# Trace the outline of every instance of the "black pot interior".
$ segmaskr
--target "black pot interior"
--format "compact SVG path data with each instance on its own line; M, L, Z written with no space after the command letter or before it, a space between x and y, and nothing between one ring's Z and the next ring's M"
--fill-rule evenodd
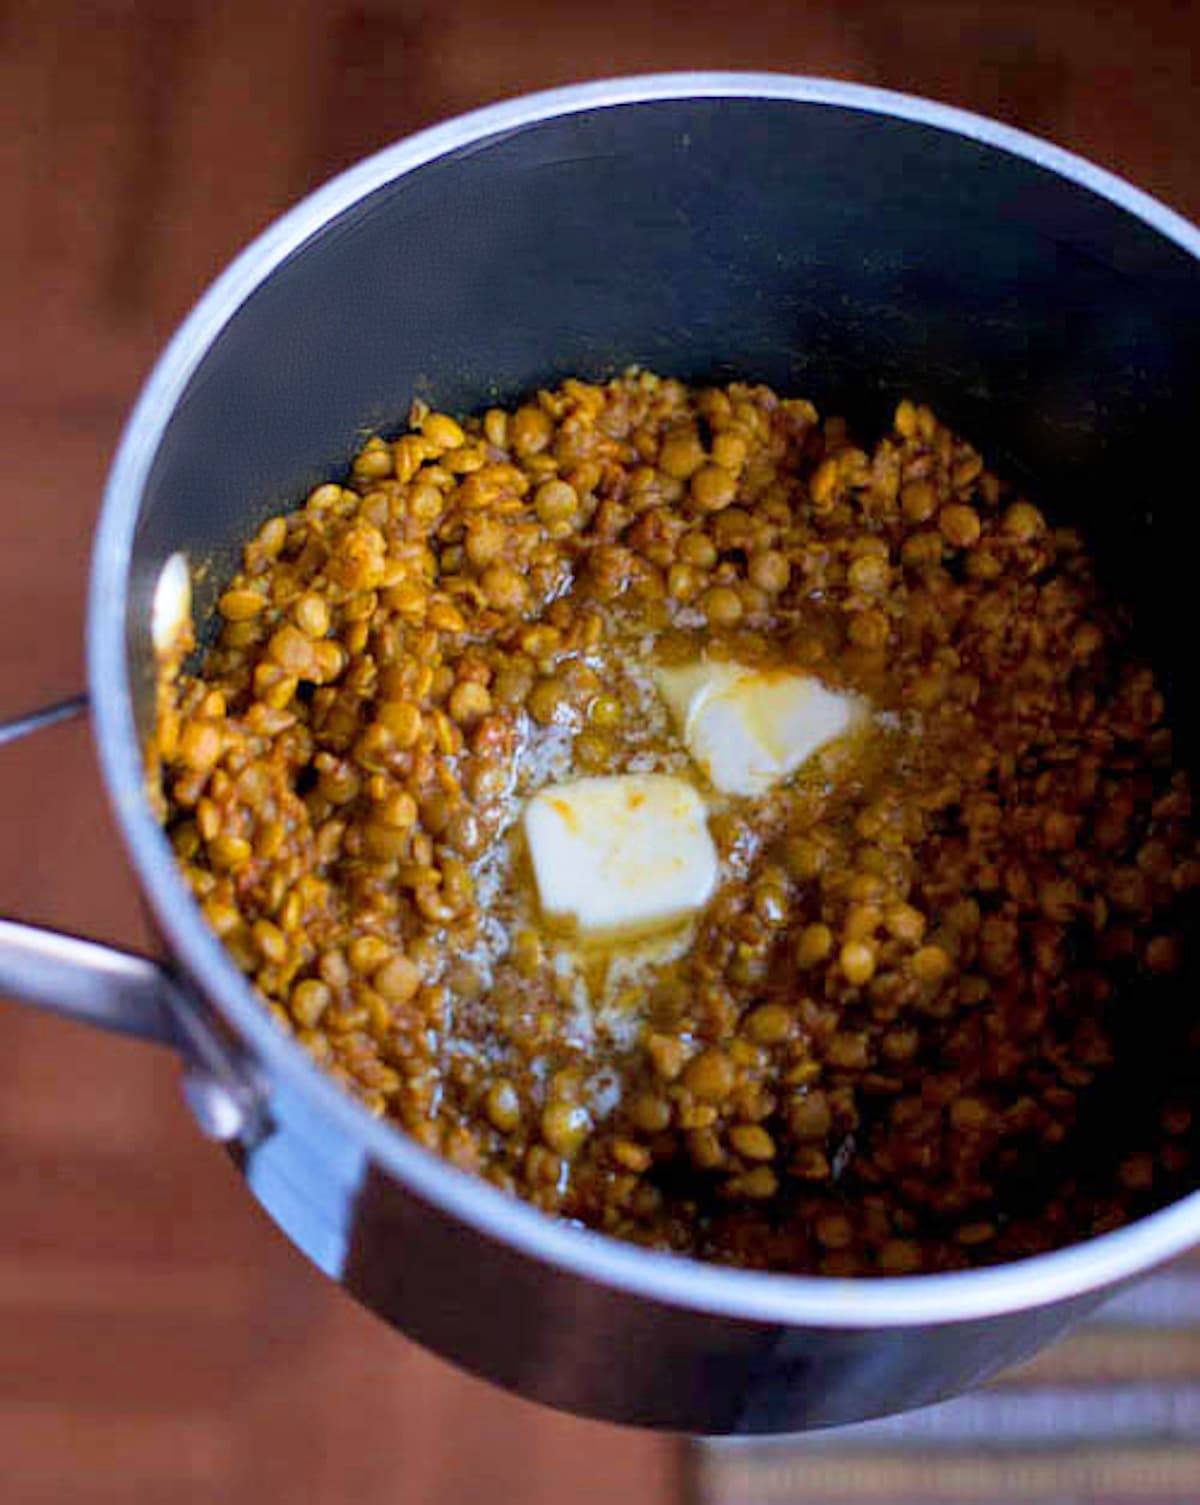
M397 431L414 394L452 411L476 409L572 374L601 378L633 363L691 380L757 379L846 415L870 442L902 394L928 402L1057 519L1081 522L1117 589L1134 608L1141 639L1165 681L1183 748L1194 743L1186 604L1192 592L1190 433L1200 392L1200 267L1190 254L1106 199L1024 159L940 129L849 108L766 100L699 98L589 110L468 145L370 195L304 244L238 311L200 365L166 432L142 503L127 624L142 731L152 710L147 601L162 559L178 548L208 568L198 595L203 610L256 522L342 470L366 433ZM1122 1135L1164 1080L1187 1014L1182 999L1161 1009L1148 1033L1140 1000L1131 1000L1127 1070L1121 1073Z

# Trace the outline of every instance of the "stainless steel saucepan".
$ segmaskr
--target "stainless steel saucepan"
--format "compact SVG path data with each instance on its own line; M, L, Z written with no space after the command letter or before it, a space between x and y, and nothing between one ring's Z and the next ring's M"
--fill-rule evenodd
M253 1194L314 1264L401 1330L445 1356L522 1394L599 1418L702 1433L762 1433L843 1423L937 1400L1032 1352L1117 1287L1200 1240L1200 1194L1064 1251L978 1272L860 1281L740 1272L640 1250L552 1220L442 1162L358 1107L271 1022L191 900L144 794L142 748L153 715L150 598L164 561L177 550L205 569L198 606L205 608L243 540L269 511L340 471L367 430L396 423L415 394L453 411L507 398L569 374L604 375L634 363L689 379L758 378L876 429L902 393L928 400L1059 515L1076 516L1136 607L1188 739L1188 638L1176 619L1194 592L1189 521L1196 482L1169 457L1188 452L1200 391L1200 232L1158 203L1088 163L996 123L912 98L820 80L767 75L689 74L595 83L506 102L414 136L348 171L286 215L231 264L171 340L134 409L111 471L96 539L88 620L89 704L107 791L164 946L161 963L9 922L0 922L0 991L176 1048L188 1099L204 1131L228 1144Z

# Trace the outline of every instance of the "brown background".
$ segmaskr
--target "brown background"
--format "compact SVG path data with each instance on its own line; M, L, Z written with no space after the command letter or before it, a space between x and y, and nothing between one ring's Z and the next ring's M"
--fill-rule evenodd
M467 0L395 4L73 4L0 2L0 716L70 692L81 683L81 621L88 542L104 472L123 415L159 344L227 257L298 195L363 154L433 119L524 89L604 74L676 67L762 67L856 78L968 105L1055 138L1122 171L1193 216L1200 212L1198 17L1189 3L1085 4L1069 0L914 0L796 5L629 0L573 5ZM312 1272L254 1209L220 1156L196 1137L179 1105L169 1059L4 1005L0 1026L0 1500L61 1505L298 1502L599 1502L664 1505L680 1492L676 1444L553 1416L466 1379L385 1330ZM0 798L0 910L135 944L145 937L99 790L84 728L76 723L4 753Z

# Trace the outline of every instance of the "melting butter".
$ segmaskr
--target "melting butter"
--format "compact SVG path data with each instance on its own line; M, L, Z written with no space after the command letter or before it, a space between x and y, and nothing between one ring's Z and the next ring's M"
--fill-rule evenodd
M719 793L758 797L796 771L824 746L849 732L862 714L856 698L833 691L813 676L788 670L748 668L734 663L703 660L691 665L657 670L657 684L692 758Z
M523 821L542 913L550 924L585 939L624 944L678 926L707 902L717 882L718 860L702 798L688 781L660 773L587 778L542 788L526 805Z

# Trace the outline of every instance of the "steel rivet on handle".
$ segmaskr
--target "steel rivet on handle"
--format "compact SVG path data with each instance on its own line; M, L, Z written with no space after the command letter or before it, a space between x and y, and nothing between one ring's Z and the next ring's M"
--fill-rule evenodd
M239 1139L249 1123L247 1111L237 1097L222 1084L202 1070L193 1067L185 1072L181 1085L182 1094L201 1132L210 1139L225 1143Z

